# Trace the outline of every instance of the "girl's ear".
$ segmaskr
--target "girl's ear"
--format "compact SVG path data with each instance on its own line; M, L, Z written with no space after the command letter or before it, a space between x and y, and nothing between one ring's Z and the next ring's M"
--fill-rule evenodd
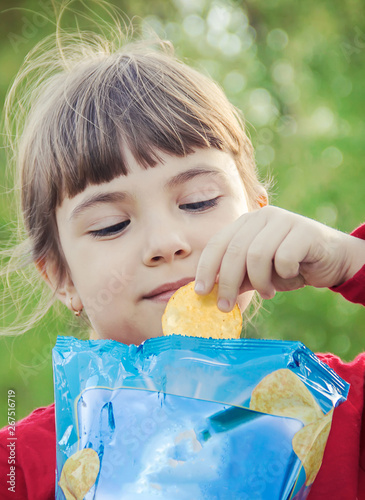
M57 263L53 260L47 260L43 258L38 260L35 264L38 271L43 279L55 294L56 297L73 312L82 310L83 306L80 298L72 280L68 273L67 273L66 277L61 285L57 287Z

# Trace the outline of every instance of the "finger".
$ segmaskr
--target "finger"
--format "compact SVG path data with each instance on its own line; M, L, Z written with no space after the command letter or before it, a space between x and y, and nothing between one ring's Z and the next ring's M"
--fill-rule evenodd
M224 255L222 259L219 274L218 307L223 311L230 311L236 302L239 290L244 280L246 273L246 262L247 252L258 232L262 231L266 223L266 218L251 217L245 224L241 226L228 244Z
M299 273L297 276L285 279L279 276L274 269L272 279L275 289L280 292L296 290L305 286L305 280L303 276Z
M238 291L238 295L250 291L254 291L254 288L251 283L247 274L247 272L243 280L243 281L240 286Z
M243 226L245 223L245 219L242 215L239 219L214 235L208 242L206 246L203 250L198 263L195 280L195 291L199 294L205 294L210 292L215 284L216 278L221 266L222 258L226 250L229 243L234 235L237 231L237 226Z
M296 289L302 288L306 285L305 278L300 274L293 278L285 279L281 277L276 273L275 269L273 269L272 278L272 282L276 291L282 292L285 291L298 290ZM255 290L249 279L248 275L246 274L238 292L239 295L246 292Z
M289 280L299 276L300 270L300 263L306 259L310 246L310 241L306 235L302 228L294 227L292 231L288 233L288 234L276 251L274 262L275 271L279 277L285 280Z
M273 282L273 263L277 250L280 246L291 230L291 222L284 224L279 221L266 225L260 233L253 240L247 253L247 272L250 281L254 289L257 290L264 299L272 298L275 296L276 288Z

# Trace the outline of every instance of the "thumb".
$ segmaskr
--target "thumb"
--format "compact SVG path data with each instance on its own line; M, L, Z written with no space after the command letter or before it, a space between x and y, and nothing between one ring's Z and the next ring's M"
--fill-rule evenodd
M276 291L281 292L286 291L290 291L302 288L306 285L304 278L300 273L297 276L289 278L283 278L278 275L274 269L272 272L272 283ZM247 274L246 275L239 289L239 294L249 291L255 290L251 283Z

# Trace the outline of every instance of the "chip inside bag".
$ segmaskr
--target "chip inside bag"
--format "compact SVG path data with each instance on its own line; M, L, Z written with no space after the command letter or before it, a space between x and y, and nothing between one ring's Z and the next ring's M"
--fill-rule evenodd
M133 500L137 499L190 500L233 500L304 500L308 494L321 465L335 407L346 399L349 386L300 342L236 338L240 322L236 311L222 314L216 307L216 287L202 302L189 284L187 289L178 291L170 300L162 322L165 336L150 339L138 346L124 344L111 340L81 340L71 337L59 336L53 351L57 443L56 500ZM228 338L230 324L233 338Z

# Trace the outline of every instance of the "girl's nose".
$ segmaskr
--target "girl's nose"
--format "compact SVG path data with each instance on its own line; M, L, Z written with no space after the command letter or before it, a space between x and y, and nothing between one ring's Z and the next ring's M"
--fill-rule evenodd
M150 228L145 240L145 244L143 252L143 261L146 266L156 266L162 263L170 263L178 259L182 259L191 254L191 247L183 230L168 225L161 222Z

